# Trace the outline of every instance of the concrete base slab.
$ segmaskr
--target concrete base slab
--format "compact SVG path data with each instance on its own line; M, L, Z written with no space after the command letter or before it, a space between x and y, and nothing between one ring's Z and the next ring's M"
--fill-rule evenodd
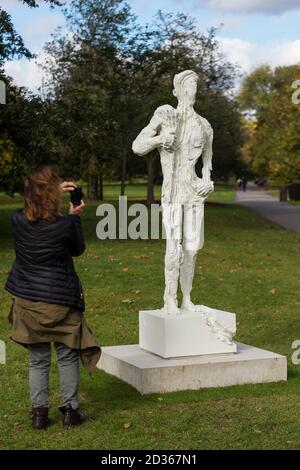
M140 348L139 344L102 347L102 352L98 367L108 373L117 377L137 389L141 394L160 393L184 390L194 390L205 388L247 384L265 383L287 381L287 358L281 355L240 343L236 343L237 347L237 353L202 356L192 356L166 359Z

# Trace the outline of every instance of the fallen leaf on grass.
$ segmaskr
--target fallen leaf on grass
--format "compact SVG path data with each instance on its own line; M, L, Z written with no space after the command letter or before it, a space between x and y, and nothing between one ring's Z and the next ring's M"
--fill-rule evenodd
M127 429L131 426L131 424L129 421L128 423L124 423L124 428Z
M128 272L129 268L127 267L126 267L121 270L124 272Z
M121 303L130 304L136 302L132 299L125 299L121 301L123 302Z
M269 293L274 295L276 292L276 288L272 288L269 292Z

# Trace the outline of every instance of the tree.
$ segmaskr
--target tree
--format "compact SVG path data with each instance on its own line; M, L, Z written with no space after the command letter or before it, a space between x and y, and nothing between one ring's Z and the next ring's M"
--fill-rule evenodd
M148 77L149 65L149 56L148 51L149 33L138 25L128 5L121 0L90 0L86 1L74 0L65 11L68 24L72 32L72 38L58 34L46 48L51 57L46 68L50 71L49 91L56 104L57 113L62 113L63 142L71 142L75 158L80 159L81 173L91 176L90 169L98 168L102 175L104 170L121 176L121 195L125 190L125 181L128 174L128 160L131 156L131 144L145 114L146 94L150 102L151 90L145 86L151 81L153 74ZM91 195L97 195L97 190L93 186L98 180L94 174L91 182ZM83 168L89 168L86 173Z
M10 15L0 6L0 63L2 63L6 60L9 60L15 57L19 58L24 57L28 58L32 58L33 56L30 52L25 46L22 37L16 32ZM35 0L18 0L22 3L27 5L32 8L38 7L38 2ZM45 3L49 3L51 6L58 5L62 5L61 1L57 0L44 0Z
M214 155L213 178L228 178L232 172L238 172L242 164L240 152L242 141L241 120L237 104L231 94L238 72L220 51L219 44L216 38L217 29L212 28L205 34L198 30L195 19L180 13L175 14L159 11L154 21L155 41L154 59L155 69L154 75L157 79L157 93L152 98L152 106L169 103L176 107L176 101L172 93L174 75L185 69L192 69L199 75L200 80L195 108L197 112L207 118L214 129ZM201 161L198 163L198 171L200 172Z
M177 106L172 91L173 75L186 68L192 68L201 76L196 110L210 121L215 130L214 151L214 177L226 177L240 165L239 148L241 141L240 117L235 102L230 93L235 75L232 65L220 54L215 28L203 35L196 26L195 20L182 14L166 14L159 11L153 23L142 28L125 0L73 0L64 7L69 32L58 31L46 46L48 61L46 66L49 76L42 100L21 90L15 92L10 99L10 106L6 106L5 117L7 124L6 138L12 142L21 162L58 162L62 175L76 178L83 177L88 181L90 197L101 198L103 178L121 179L121 194L125 194L125 181L129 178L148 174L147 201L151 203L154 197L154 181L161 176L157 150L144 159L135 157L131 150L132 142L158 106L168 103ZM14 119L18 127L12 125Z
M58 154L53 133L54 128L51 124L50 119L50 112L51 103L43 100L22 88L19 88L13 85L12 80L0 74L0 79L4 80L6 84L7 104L1 106L0 123L0 152L2 163L0 166L0 189L12 194L20 191L25 173L29 168L47 162L53 164L58 157Z
M19 89L12 84L12 80L4 74L4 62L11 59L25 57L29 59L34 57L26 47L21 36L16 32L10 16L0 5L0 80L6 84L7 105L1 106L0 123L0 189L11 195L22 190L24 174L29 166L46 160L50 161L52 145L49 145L51 130L47 124L47 103L43 103L41 99L27 92L23 89ZM34 0L19 0L31 8L38 7L38 2ZM57 0L43 0L52 6L62 4Z
M250 112L254 118L251 127L251 132L248 136L246 149L251 160L251 167L256 174L262 176L269 176L280 184L300 180L300 142L299 127L300 107L292 102L292 83L299 78L300 65L277 67L273 70L267 66L260 67L246 78L243 84L239 98L241 108L246 111L246 115Z

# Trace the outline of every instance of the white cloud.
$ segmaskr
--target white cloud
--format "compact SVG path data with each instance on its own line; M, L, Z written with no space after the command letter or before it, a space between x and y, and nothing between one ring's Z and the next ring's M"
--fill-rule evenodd
M274 52L270 51L270 61L271 65L292 65L296 63L300 63L300 39L291 41L293 40L286 41L276 46Z
M23 35L27 38L38 38L43 39L48 38L58 25L62 23L62 19L61 15L57 15L47 16L46 15L39 18L37 23L35 23L34 28L32 24L28 23L24 30Z
M238 38L218 37L222 50L231 62L240 66L242 72L249 73L256 67L263 64L269 64L273 67L281 65L292 65L300 62L300 40L288 40L275 43L258 44L249 42ZM17 61L7 61L5 68L7 74L13 78L15 83L19 86L25 86L36 93L42 84L43 77L46 77L45 72L37 65L36 60L29 61L25 60ZM47 57L46 53L41 53L37 59L40 64L44 63Z
M234 63L239 64L243 72L249 72L261 64L268 64L273 67L281 65L292 65L300 62L300 40L288 40L275 43L270 43L262 44L252 43L236 38L219 37L219 39L222 49L230 61Z
M261 13L278 14L295 9L300 8L299 0L202 0L202 2L209 7L227 12L242 13Z
M18 0L1 0L1 7L3 7L5 9L18 7L22 6L22 3Z
M42 81L45 76L45 72L37 65L37 60L34 59L29 61L27 60L18 60L8 61L5 65L5 70L8 76L12 77L15 84L20 87L26 87L32 91L37 92L39 87L42 85ZM44 62L46 58L46 55L41 54L38 59L38 61L40 64Z
M252 68L255 55L254 51L255 47L254 45L246 41L244 41L238 38L231 38L221 37L223 38L218 38L221 46L222 51L224 52L227 57L233 64L237 64L241 67L243 71L248 71Z

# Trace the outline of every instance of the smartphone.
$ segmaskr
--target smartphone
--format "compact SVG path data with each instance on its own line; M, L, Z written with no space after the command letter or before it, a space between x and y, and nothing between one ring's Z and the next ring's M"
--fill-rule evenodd
M81 203L82 198L83 200L84 195L82 191L81 187L78 187L71 191L71 203L75 206L79 206Z

